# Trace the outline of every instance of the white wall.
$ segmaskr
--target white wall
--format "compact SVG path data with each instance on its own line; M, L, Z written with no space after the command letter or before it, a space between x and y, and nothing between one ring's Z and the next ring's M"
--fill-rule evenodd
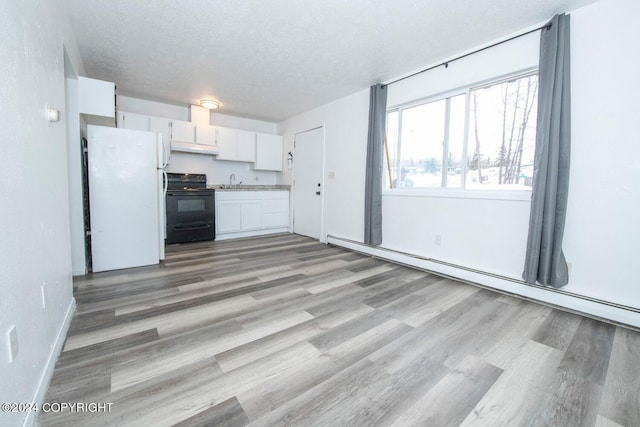
M640 4L637 0L605 0L575 11L571 14L572 44L572 154L568 212L564 243L565 256L572 264L572 273L568 290L640 308L640 291L638 276L634 268L640 253L640 148L640 137L637 127L640 116L640 90L637 84L640 56L638 52Z
M242 185L273 185L277 183L276 172L266 171L256 171L251 169L251 163L215 160L215 156L177 152L173 151L171 157L171 161L166 170L167 172L180 173L203 173L207 175L207 184L229 184L231 174L235 174L235 179L234 183L238 184L242 181Z
M573 94L571 186L564 249L572 268L570 283L563 290L640 309L640 292L632 266L640 249L640 229L636 222L640 215L640 141L633 126L640 115L635 75L640 63L635 44L640 38L640 31L635 21L640 11L640 4L631 0L604 0L572 13L572 90ZM529 206L527 197L510 201L485 198L445 198L432 195L427 197L388 195L383 196L383 247L433 258L517 279L521 277L526 241ZM285 136L285 152L290 150L294 133L324 124L326 128L325 209L324 229L327 234L362 242L364 174L368 113L368 90L355 94L280 123L279 129ZM440 68L389 86L388 105L393 106L448 91L466 84L529 68L537 62L539 36L535 34L450 64L448 69ZM565 297L550 293L549 302L572 306ZM507 290L518 293L522 287L506 281ZM434 246L434 234L442 235L442 247ZM335 173L336 180L326 180L329 170ZM285 173L282 179L291 182L291 173ZM494 280L488 278L486 285L493 286ZM575 301L575 308L580 309L580 301Z
M413 193L384 192L383 201L383 247L398 250L515 278L520 278L525 252L530 202L528 194L508 200L496 200L494 194L473 192L474 198L456 196L446 198L440 188L426 192L429 196L417 196ZM451 63L447 68L441 67L388 86L388 108L412 102L417 99L433 97L448 91L536 68L539 54L539 31ZM435 235L441 236L441 246L435 244Z
M530 202L515 200L478 199L442 197L383 196L383 247L419 255L492 273L519 279L524 261L524 243L526 243ZM434 244L436 235L440 236L441 246Z
M277 134L277 124L273 122L269 122L233 116L211 111L210 116L210 124L216 126L226 127L240 129L262 133L273 134Z
M46 388L73 309L68 199L66 136L65 131L65 83L63 50L67 50L76 69L82 69L75 43L66 24L66 18L56 2L27 2L16 0L4 0L0 9L0 136L3 156L3 178L0 182L0 320L0 402L30 402L43 399ZM16 325L18 338L18 357L10 364L5 334L10 325ZM25 421L26 413L0 413L0 425L20 425ZM48 123L44 115L46 103L61 111L61 122ZM46 284L46 309L42 305L41 287Z
M389 195L383 198L383 247L444 259L477 268L484 267L503 274L517 275L511 266L515 264L522 265L524 250L521 240L526 238L529 203L525 200L514 201ZM285 138L285 152L292 151L295 133L325 124L325 206L324 233L362 242L364 233L364 189L369 93L366 89L358 93L313 110L281 123L278 127ZM458 88L464 85L530 69L537 65L538 47L537 38L534 34L467 59L390 86L388 90L388 108ZM434 250L433 237L436 233L442 235L442 246ZM291 183L292 174L288 170L283 176L284 182ZM487 251L489 247L496 249L493 257L489 257ZM478 213L472 217L464 216L469 210Z
M357 93L295 117L279 124L279 133L284 136L284 153L293 152L294 135L324 125L325 138L324 193L324 206L323 227L324 233L362 241L364 234L363 217L366 146L368 127L368 112L369 90L365 89ZM290 185L295 167L294 158L294 170L285 170L282 177L282 183ZM325 241L324 235L321 240Z
M446 68L442 66L388 86L388 94L387 105L389 109L424 98L432 97L454 89L495 79L520 71L536 68L538 63L539 47L539 31L496 46L451 63ZM443 58L438 64L442 62L449 58ZM524 28L520 33L529 30ZM478 46L475 50L485 46Z
M86 274L85 234L84 221L84 209L82 179L82 164L83 160L81 146L79 103L79 85L76 72L66 53L64 66L65 74L65 97L66 113L64 117L66 127L67 147L67 171L69 187L69 201L70 233L72 256L72 272L74 276Z
M151 101L119 95L117 97L117 105L118 111L123 111L133 113L150 115L160 117L164 117L172 119L187 121L189 120L189 112L187 107Z
M236 178L235 183L243 182L248 185L272 185L277 183L280 173L268 171L255 171L251 169L251 164L242 162L234 162L217 160L214 156L179 152L172 152L171 164L166 168L167 172L182 173L205 173L209 184L228 184L230 175L234 174ZM178 106L118 95L118 109L122 111L188 121L190 116L188 106ZM276 123L262 121L227 115L220 113L210 112L210 124L212 125L272 134L278 133Z

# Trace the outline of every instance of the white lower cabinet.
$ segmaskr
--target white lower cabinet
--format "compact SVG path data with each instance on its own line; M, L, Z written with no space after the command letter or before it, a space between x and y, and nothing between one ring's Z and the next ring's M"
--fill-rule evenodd
M243 201L241 208L241 222L243 231L252 230L258 230L263 228L262 213L262 201L258 200L252 200L250 201Z
M289 220L289 198L287 193L285 198L271 198L263 200L263 209L262 214L263 226L266 228L288 226Z
M216 196L216 234L223 234L227 233L240 232L242 229L241 217L242 219L241 208L241 201L229 201L219 200L219 192Z
M217 191L216 196L216 240L221 240L289 231L289 191Z

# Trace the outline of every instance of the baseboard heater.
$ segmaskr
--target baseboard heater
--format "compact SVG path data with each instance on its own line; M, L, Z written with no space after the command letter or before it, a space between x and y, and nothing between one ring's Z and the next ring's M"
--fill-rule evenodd
M484 288L531 300L609 322L640 329L640 309L606 301L556 288L527 283L522 280L431 258L424 257L414 254L366 244L337 236L327 235L327 243L336 246L428 272L444 277L453 279Z

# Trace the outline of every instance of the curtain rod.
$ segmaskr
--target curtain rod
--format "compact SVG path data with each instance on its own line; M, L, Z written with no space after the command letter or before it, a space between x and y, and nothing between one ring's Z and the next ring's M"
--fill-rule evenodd
M550 29L553 23L549 22L549 23L537 28L528 31L518 35L513 36L509 38L492 44L468 53L459 56L449 60L441 63L416 72L406 76L397 79L383 85L385 87L434 69L443 66L446 68L448 68L449 63L456 61L488 49L513 40L524 36L543 29Z

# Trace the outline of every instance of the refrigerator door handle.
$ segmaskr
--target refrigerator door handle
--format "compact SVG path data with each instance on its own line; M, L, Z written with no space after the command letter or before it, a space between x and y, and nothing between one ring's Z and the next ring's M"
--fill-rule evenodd
M164 179L163 180L163 194L166 198L168 187L168 177L167 172L163 169L162 171Z
M164 169L169 163L169 152L167 146L163 140L162 143L162 144L164 159L162 167Z
M169 153L166 145L162 137L162 133L156 133L158 156L158 163L157 169L163 169L168 166L169 158Z

